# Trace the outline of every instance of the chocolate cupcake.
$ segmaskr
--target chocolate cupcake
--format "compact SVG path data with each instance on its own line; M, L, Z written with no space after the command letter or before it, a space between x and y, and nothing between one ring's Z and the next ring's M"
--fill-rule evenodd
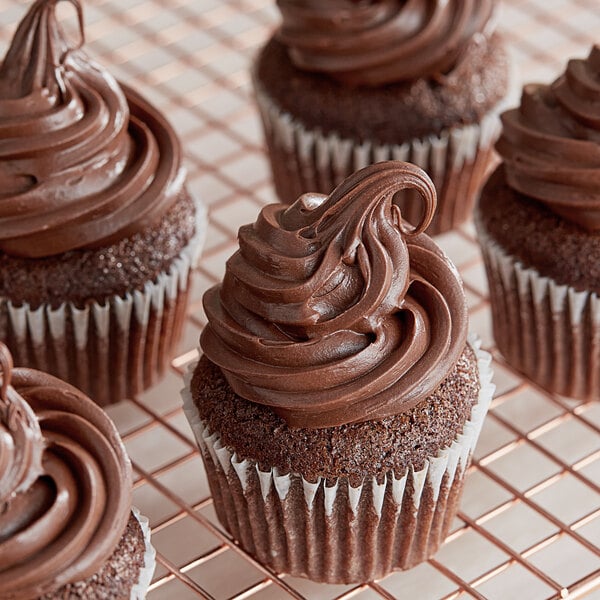
M600 47L595 46L586 60L570 60L564 74L550 85L528 85L524 88L520 107L502 114L503 131L497 147L503 161L484 188L476 212L476 223L488 276L496 345L508 362L546 390L579 399L600 398L600 210Z
M204 297L208 323L201 336L202 357L190 373L184 395L185 410L199 444L219 519L245 550L276 571L332 583L362 582L382 577L391 570L408 568L430 557L444 540L456 511L465 473L491 397L489 358L474 340L467 341L467 308L459 276L447 258L424 233L435 208L435 188L424 172L410 164L386 161L368 167L348 178L329 196L307 193L290 206L279 204L264 207L256 223L239 229L240 249L229 259L223 283L207 291ZM393 198L403 189L412 189L422 197L424 218L415 229L407 224Z
M150 544L147 522L131 505L132 473L125 449L113 424L101 409L75 388L49 375L26 368L13 369L11 356L4 344L0 343L0 595L3 600L98 598L103 599L144 598L154 570L154 551Z
M77 0L70 2L78 9L81 39L76 47L66 39L55 14L57 0L37 0L19 25L0 70L0 339L8 343L18 365L36 367L70 381L102 405L136 394L152 384L167 366L179 338L185 316L190 270L197 258L205 224L204 209L187 193L179 141L166 119L135 91L116 82L105 70L91 61L80 47L84 40L82 7Z
M507 60L500 37L494 33L494 0L418 0L414 2L379 0L372 2L345 0L320 3L303 0L277 0L284 21L257 57L253 75L256 96L261 112L276 190L281 201L290 204L304 191L328 193L347 176L370 163L392 159L411 161L429 172L436 186L439 206L427 233L436 234L457 226L470 216L474 200L493 160L493 145L499 129L497 115L508 86ZM419 203L411 192L404 192L396 201L410 222L420 221Z

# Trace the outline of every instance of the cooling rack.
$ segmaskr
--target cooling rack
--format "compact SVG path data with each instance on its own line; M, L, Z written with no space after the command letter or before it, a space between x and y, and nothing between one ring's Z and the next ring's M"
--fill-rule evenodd
M600 403L584 405L549 394L522 380L502 359L493 346L485 274L471 223L436 240L456 263L464 279L473 329L483 337L485 347L493 353L497 393L482 433L452 533L436 557L408 572L397 572L382 580L359 586L323 585L267 571L235 545L216 519L201 461L180 405L179 391L186 366L197 358L198 336L205 322L200 299L205 289L222 277L225 261L234 249L237 227L253 220L261 206L274 200L248 74L251 58L278 20L273 0L84 0L87 42L90 53L159 106L172 120L184 144L191 191L204 200L210 210L210 224L203 259L194 274L191 301L184 338L167 377L153 390L109 408L125 441L135 469L134 503L150 518L158 563L149 599L253 599L367 600L404 598L418 600L600 598ZM552 81L570 56L585 56L593 42L600 42L600 0L505 0L499 21L517 69L513 97L516 102L522 81ZM0 0L0 44L4 47L30 1Z

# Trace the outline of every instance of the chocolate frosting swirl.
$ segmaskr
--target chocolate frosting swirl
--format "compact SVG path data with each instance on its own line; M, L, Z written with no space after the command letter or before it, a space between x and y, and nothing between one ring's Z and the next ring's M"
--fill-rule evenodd
M10 385L13 367L12 358L6 346L0 342L0 366L2 370L2 385L0 391L0 509L8 502L18 494L28 489L42 472L42 455L44 444L38 421L31 408ZM0 523L2 518L0 510Z
M494 7L493 0L332 0L325 2L318 0L277 0L284 20L276 38L288 47L290 58L299 69L324 73L347 84L373 86L423 77L440 77L454 68L474 40L491 35L494 24L492 17Z
M540 201L557 214L589 230L600 230L600 46L594 46L586 60L570 60L565 73L550 85L528 85L524 87L520 107L506 112L502 115L503 133L496 147L503 160L507 182L514 190Z
M130 464L115 427L102 410L76 389L51 376L29 369L10 369L7 362L8 350L0 344L3 369L0 408L0 597L5 600L34 598L93 575L113 552L121 537L130 514L132 477Z
M201 337L202 351L222 370L234 391L248 400L270 406L292 426L319 428L382 418L406 411L431 394L451 370L466 345L467 309L460 279L453 265L423 232L432 218L436 202L435 188L425 172L410 164L389 161L370 166L349 177L328 196L312 194L302 196L290 207L280 204L265 206L255 224L242 227L239 232L240 249L228 261L223 283L208 290L203 298L208 321ZM393 199L396 192L408 188L417 189L425 204L423 220L415 229L409 229Z
M19 25L0 70L0 250L12 255L36 258L57 254L78 248L98 247L134 234L156 223L174 202L183 186L179 144L173 130L160 113L131 89L119 86L109 74L90 60L80 48L84 41L82 8L78 0L68 0L78 11L81 38L76 45L69 42L56 18L56 6L60 0L37 0Z

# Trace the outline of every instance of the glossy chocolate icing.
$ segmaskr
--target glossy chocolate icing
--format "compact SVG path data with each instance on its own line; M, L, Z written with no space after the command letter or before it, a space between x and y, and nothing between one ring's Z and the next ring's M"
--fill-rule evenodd
M0 407L0 597L4 600L27 600L55 590L67 583L81 580L96 573L118 544L130 516L132 475L125 449L112 422L90 399L68 384L41 372L23 368L13 369L7 347L0 343L1 384Z
M99 247L139 232L156 223L175 201L182 189L184 178L181 167L180 146L173 130L161 114L132 89L119 85L111 75L90 60L81 48L84 38L82 7L78 0L70 0L79 15L80 39L75 43L69 41L57 20L56 6L60 0L36 0L19 26L0 69L0 250L10 255L36 258L58 254L77 248Z
M5 345L0 342L0 365L2 378L0 392L0 524L3 518L1 509L12 498L28 489L42 473L42 454L44 447L44 443L37 418L30 407L14 389L11 385L11 380L13 367L12 357Z
M565 73L550 85L526 85L523 91L520 107L506 112L502 115L503 133L496 147L503 159L506 181L516 191L541 201L556 214L589 230L600 230L600 46L595 46L585 60L570 60Z
M298 68L327 74L345 83L353 85L378 85L426 77L441 77L456 66L470 44L482 42L494 29L493 0L328 0L277 0L284 21L276 36L288 48L291 59Z
M210 360L219 366L236 394L252 401L270 406L292 426L320 428L381 418L407 411L438 388L464 350L467 331L467 309L460 279L453 265L423 232L435 211L436 195L433 183L423 171L410 164L391 161L374 164L352 175L328 196L313 194L301 196L291 207L275 203L264 208L255 224L242 227L239 232L240 250L229 259L223 283L208 290L203 298L208 321L201 338L201 347ZM424 204L422 221L414 230L403 220L393 194L407 187L418 191Z

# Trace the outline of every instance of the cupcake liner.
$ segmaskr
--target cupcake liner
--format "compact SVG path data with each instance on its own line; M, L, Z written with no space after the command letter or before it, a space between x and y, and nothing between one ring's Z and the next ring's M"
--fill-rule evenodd
M291 115L278 107L269 96L254 74L254 89L263 124L276 190L281 200L290 204L305 192L329 193L350 174L372 163L388 160L398 160L412 162L426 171L434 182L438 195L438 206L433 220L427 231L431 235L442 233L462 223L470 216L476 196L483 180L493 166L494 156L493 145L500 132L499 114L505 103L500 103L477 124L454 127L439 134L398 144L379 144L368 141L344 138L333 132L326 134L319 129L308 129ZM398 193L396 197L406 221L417 224L421 219L422 207L415 191L407 190Z
M509 364L523 373L530 379L548 391L578 399L589 400L600 398L600 298L593 292L579 291L568 285L561 285L532 268L524 266L518 259L509 255L484 230L483 225L478 223L478 232L488 278L494 335L497 347Z
M124 399L142 391L154 383L167 367L183 327L189 287L189 276L198 259L206 231L206 211L202 203L196 202L196 233L172 263L168 271L159 274L155 280L147 282L142 290L136 290L123 296L111 296L103 302L89 301L82 309L67 301L57 308L45 303L34 310L26 303L19 306L0 296L0 339L7 341L16 364L42 370L68 381L83 391L102 406Z
M330 583L356 583L380 578L393 569L406 569L432 556L446 536L456 512L464 477L495 388L491 382L490 355L482 351L478 340L470 338L469 342L477 356L481 389L469 420L451 445L425 461L424 467L416 472L412 467L399 479L391 471L365 480L356 487L350 485L347 478L307 480L297 473L282 474L275 469L262 470L254 460L241 460L233 451L222 445L218 432L209 432L191 397L190 384L193 368L189 371L183 392L184 410L197 440L204 462L217 514L221 522L243 548L276 571Z
M132 588L130 596L130 600L143 600L146 596L147 591L150 585L156 566L156 552L151 543L151 533L148 519L140 513L137 508L132 507L132 512L139 523L142 530L145 544L144 565L140 571L138 582Z

